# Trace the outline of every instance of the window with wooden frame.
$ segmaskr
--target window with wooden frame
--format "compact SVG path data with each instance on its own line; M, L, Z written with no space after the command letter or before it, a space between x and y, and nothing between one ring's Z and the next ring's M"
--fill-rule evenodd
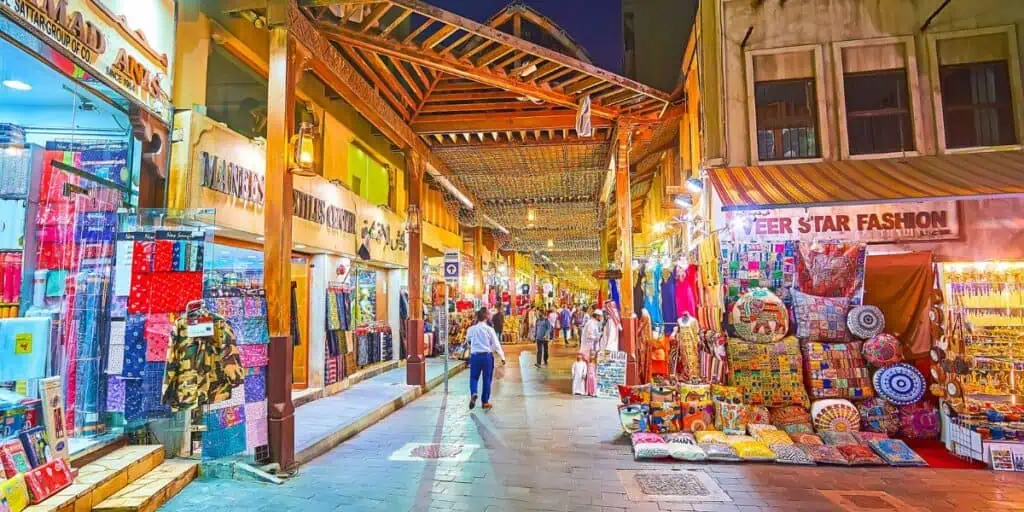
M821 76L821 48L817 45L785 49L748 51L748 100L751 106L750 122L752 137L751 151L757 162L769 161L818 159L826 154L821 122L824 117L822 97L823 87Z
M929 35L937 121L941 150L968 150L975 148L1014 146L1020 143L1021 76L1015 27L1003 26Z
M836 43L834 47L837 98L839 107L841 158L916 153L920 144L915 118L919 111L918 99L914 94L918 87L916 59L912 37L894 37Z

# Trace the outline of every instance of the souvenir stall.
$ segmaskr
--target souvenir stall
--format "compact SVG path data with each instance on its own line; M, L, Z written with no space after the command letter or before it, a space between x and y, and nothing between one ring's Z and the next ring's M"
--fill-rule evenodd
M351 363L352 367L361 369L374 364L395 359L395 342L391 326L383 316L387 306L381 303L387 296L385 291L386 287L381 278L382 272L370 267L357 266L352 272L352 280L353 284L351 297L354 353L347 356L346 364Z

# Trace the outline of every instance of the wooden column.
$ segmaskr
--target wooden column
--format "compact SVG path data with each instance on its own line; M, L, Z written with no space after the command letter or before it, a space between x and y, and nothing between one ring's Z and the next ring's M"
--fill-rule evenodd
M408 269L409 315L407 322L407 346L407 385L426 386L425 361L423 357L424 347L424 328L422 290L423 286L422 279L422 208L423 174L424 168L422 156L411 149L406 149L406 173L408 197L409 222L414 222L409 231Z
M517 315L517 301L518 294L516 278L517 277L516 268L516 254L513 250L508 256L509 282L510 308L510 315Z
M626 380L628 385L638 384L638 371L636 357L636 331L637 319L633 310L633 286L632 263L633 258L632 233L631 190L629 164L629 148L632 125L619 120L616 132L618 137L615 142L616 160L615 175L617 224L619 228L620 266L622 273L620 284L622 331L620 337L620 350L627 352Z
M482 226L477 226L474 230L474 263L475 291L477 295L481 297L481 302L486 305L487 295L484 283L485 283L483 272L483 230Z
M268 379L269 442L273 461L279 464L283 472L295 467L294 451L294 407L291 399L293 352L290 328L292 223L292 175L289 171L289 140L294 129L294 109L296 84L304 63L303 53L290 38L287 22L287 1L275 0L268 3L269 37L269 63L264 220L264 278L267 302L267 317L270 337Z
M607 270L609 265L610 257L608 249L608 229L607 226L601 229L599 241L600 245L600 270ZM610 300L610 289L608 286L608 280L602 279L598 281L598 288L596 291L597 294L602 296L603 300ZM599 307L603 307L603 304L598 304Z

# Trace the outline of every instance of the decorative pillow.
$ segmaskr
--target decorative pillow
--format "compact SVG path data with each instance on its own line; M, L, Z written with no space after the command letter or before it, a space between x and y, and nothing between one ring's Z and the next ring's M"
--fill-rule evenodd
M834 446L855 445L860 443L856 437L851 432L839 432L825 431L823 432L819 432L819 437L821 438L825 445Z
M697 444L675 443L668 443L669 456L674 459L688 461L702 461L707 459L707 456L703 450Z
M796 337L803 341L828 342L847 342L851 340L847 327L847 320L850 303L849 299L844 297L833 298L814 296L794 290L793 294L794 310L794 317L796 324Z
M714 406L711 400L702 401L686 402L681 404L681 426L680 430L686 432L695 432L714 429Z
M825 431L846 432L859 431L860 425L859 414L856 407L848 400L838 399L817 400L812 406L811 413L816 431L820 433Z
M752 436L745 435L741 435L735 434L737 435L727 435L725 443L732 445L739 442L756 441L756 439Z
M940 428L939 415L937 410L928 402L922 402L917 404L899 407L900 429L900 434L907 439L919 439L926 440L935 439L939 438Z
M20 512L29 506L31 500L24 474L20 473L5 481L0 481L0 508L7 507L7 510Z
M869 443L870 448L884 460L888 464L894 466L928 466L926 461L901 440L891 439L884 440L874 440Z
M751 423L747 425L748 433L752 436L757 436L759 432L772 431L777 431L778 429L774 425L757 423Z
M770 343L780 341L789 332L789 315L785 305L782 300L766 288L754 288L739 298L732 308L730 315L730 325L738 336L749 342L762 343Z
M817 445L807 444L796 444L802 450L817 464L840 465L849 465L845 456L834 446Z
M741 386L713 385L711 387L712 399L716 401L729 402L735 404L742 404L744 397L744 391Z
M777 444L769 446L776 455L776 462L784 464L807 465L814 465L814 461L804 450L792 444Z
M632 434L631 438L635 460L665 458L670 456L667 443L659 435L645 432L639 432Z
M861 419L861 431L884 433L891 436L896 434L899 430L900 425L897 407L882 398L873 398L857 403Z
M623 405L633 405L638 404L647 405L651 402L650 385L642 385L632 386L618 385L618 388L620 399Z
M794 405L809 406L809 401L805 389L800 344L795 337L790 336L776 343L752 343L733 338L728 341L727 349L730 384L742 387L746 403L771 407Z
M855 432L851 435L857 440L857 444L868 445L873 441L885 440L889 439L888 435L884 433L870 432L866 432L862 431L860 432Z
M702 442L697 444L706 455L707 460L716 461L729 461L733 462L741 460L740 459L735 450L729 445L723 442L711 441L713 442Z
M693 434L699 445L706 442L718 442L725 443L727 438L726 434L722 432L713 430L696 432Z
M759 405L747 405L747 415L748 423L765 424L770 426L770 414L767 407Z
M855 304L860 304L863 294L864 273L866 258L866 245L861 243L820 243L798 242L796 249L796 272L795 289L813 295L827 297L844 297L853 299Z
M648 429L649 415L649 406L645 405L621 405L617 407L621 426L624 433L629 434L646 431Z
M892 335L887 333L879 333L863 343L862 352L867 363L877 368L881 368L898 363L903 362L902 350L899 339Z
M865 399L874 397L875 395L870 372L862 356L862 344L858 342L839 344L832 344L811 342L802 344L805 369L812 399L831 398Z
M757 441L742 441L731 444L731 447L734 449L741 460L752 461L774 461L776 457L775 453L767 444Z
M0 466L9 478L19 473L25 473L31 470L32 466L21 442L16 438L0 444Z
M789 435L783 431L775 430L777 431L764 431L755 436L757 440L771 447L778 445L790 445L794 444Z
M800 423L798 424L793 424L784 426L783 429L787 434L803 433L810 434L814 434L815 432L812 423Z
M43 464L24 475L26 484L33 504L38 504L62 490L71 485L73 478L71 469L66 460L59 458Z
M925 378L917 368L905 363L899 363L881 369L876 372L873 379L874 386L879 395L891 403L900 406L913 404L921 400L924 396L926 385Z
M783 407L770 408L771 424L781 428L789 425L798 424L810 424L812 420L809 412L805 406L783 406Z
M696 445L697 443L696 439L693 434L687 433L669 433L661 436L664 441L669 444L678 443Z
M795 444L816 445L824 445L824 443L818 435L811 433L789 433L791 439Z
M883 313L878 307L871 305L864 305L862 306L856 306L851 309L847 317L847 326L852 335L861 339L869 339L877 335L883 331L885 324L885 319Z
M678 389L677 391L680 402L709 401L711 400L711 386L704 384L687 384L683 383L678 385Z
M876 455L870 447L861 445L846 445L836 447L839 451L847 460L850 465L885 465L884 461Z
M650 403L654 403L678 402L677 391L677 387L665 385L664 386L654 385L650 385Z
M726 402L714 400L715 412L715 426L717 430L721 430L727 434L742 434L746 432L746 426L747 422L746 415L747 410L745 405Z
M680 406L679 402L651 402L648 426L648 432L658 433L679 432L682 421Z

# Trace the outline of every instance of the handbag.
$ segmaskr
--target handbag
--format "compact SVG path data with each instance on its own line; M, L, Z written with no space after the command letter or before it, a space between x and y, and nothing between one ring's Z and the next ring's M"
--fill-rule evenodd
M498 380L502 379L505 375L505 364L498 364L496 361L495 366L493 373L492 380Z

